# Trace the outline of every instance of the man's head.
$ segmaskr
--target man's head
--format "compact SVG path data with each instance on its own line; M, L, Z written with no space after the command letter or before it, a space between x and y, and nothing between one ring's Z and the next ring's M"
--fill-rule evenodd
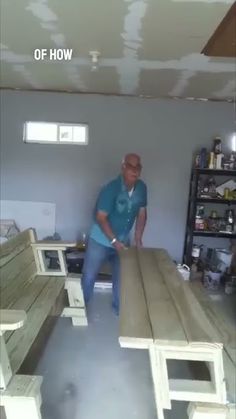
M124 180L127 186L132 188L135 184L141 173L142 168L140 156L134 153L130 153L126 155L122 161L122 174L124 178Z

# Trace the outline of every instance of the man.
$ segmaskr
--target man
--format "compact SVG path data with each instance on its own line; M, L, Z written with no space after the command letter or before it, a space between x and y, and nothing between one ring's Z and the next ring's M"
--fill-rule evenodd
M113 290L112 307L117 316L119 312L119 287L120 265L118 252L129 245L129 234L136 219L135 232L135 244L138 248L142 246L142 237L146 222L147 190L145 183L139 179L142 168L140 157L135 154L127 154L122 162L122 166L121 175L103 187L98 197L95 209L94 220L89 237L87 250L85 258L82 281L85 301L86 305L91 297L93 292L95 280L104 261L109 261L112 268L112 276Z

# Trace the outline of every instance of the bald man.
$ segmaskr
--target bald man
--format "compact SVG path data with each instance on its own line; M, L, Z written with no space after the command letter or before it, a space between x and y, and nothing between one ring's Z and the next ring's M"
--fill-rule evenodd
M121 174L102 188L99 194L96 204L94 214L94 221L90 232L84 266L82 280L85 302L87 305L93 293L94 284L102 264L106 261L110 262L112 270L112 280L113 286L112 307L115 314L119 315L119 287L120 267L118 251L129 245L129 234L135 222L135 244L138 248L142 246L142 239L147 217L147 189L145 183L140 178L142 167L140 156L133 153L126 155L122 162Z

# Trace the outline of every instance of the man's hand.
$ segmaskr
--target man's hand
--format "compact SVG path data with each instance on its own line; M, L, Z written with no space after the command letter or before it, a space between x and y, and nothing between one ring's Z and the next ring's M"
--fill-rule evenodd
M124 244L121 242L117 240L116 241L113 245L114 247L117 251L124 250L126 248Z

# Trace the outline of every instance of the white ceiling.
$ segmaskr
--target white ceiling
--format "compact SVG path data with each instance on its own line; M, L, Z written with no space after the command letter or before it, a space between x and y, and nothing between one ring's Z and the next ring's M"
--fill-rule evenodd
M0 0L1 22L1 87L47 90L59 90L77 92L90 92L158 97L186 97L230 100L235 96L236 74L236 64L234 58L209 58L200 53L203 48L233 3L232 0L76 0L20 0L16 1ZM35 61L33 52L37 48L73 48L72 61ZM91 61L88 53L92 50L98 50L101 54L97 71L91 71Z

